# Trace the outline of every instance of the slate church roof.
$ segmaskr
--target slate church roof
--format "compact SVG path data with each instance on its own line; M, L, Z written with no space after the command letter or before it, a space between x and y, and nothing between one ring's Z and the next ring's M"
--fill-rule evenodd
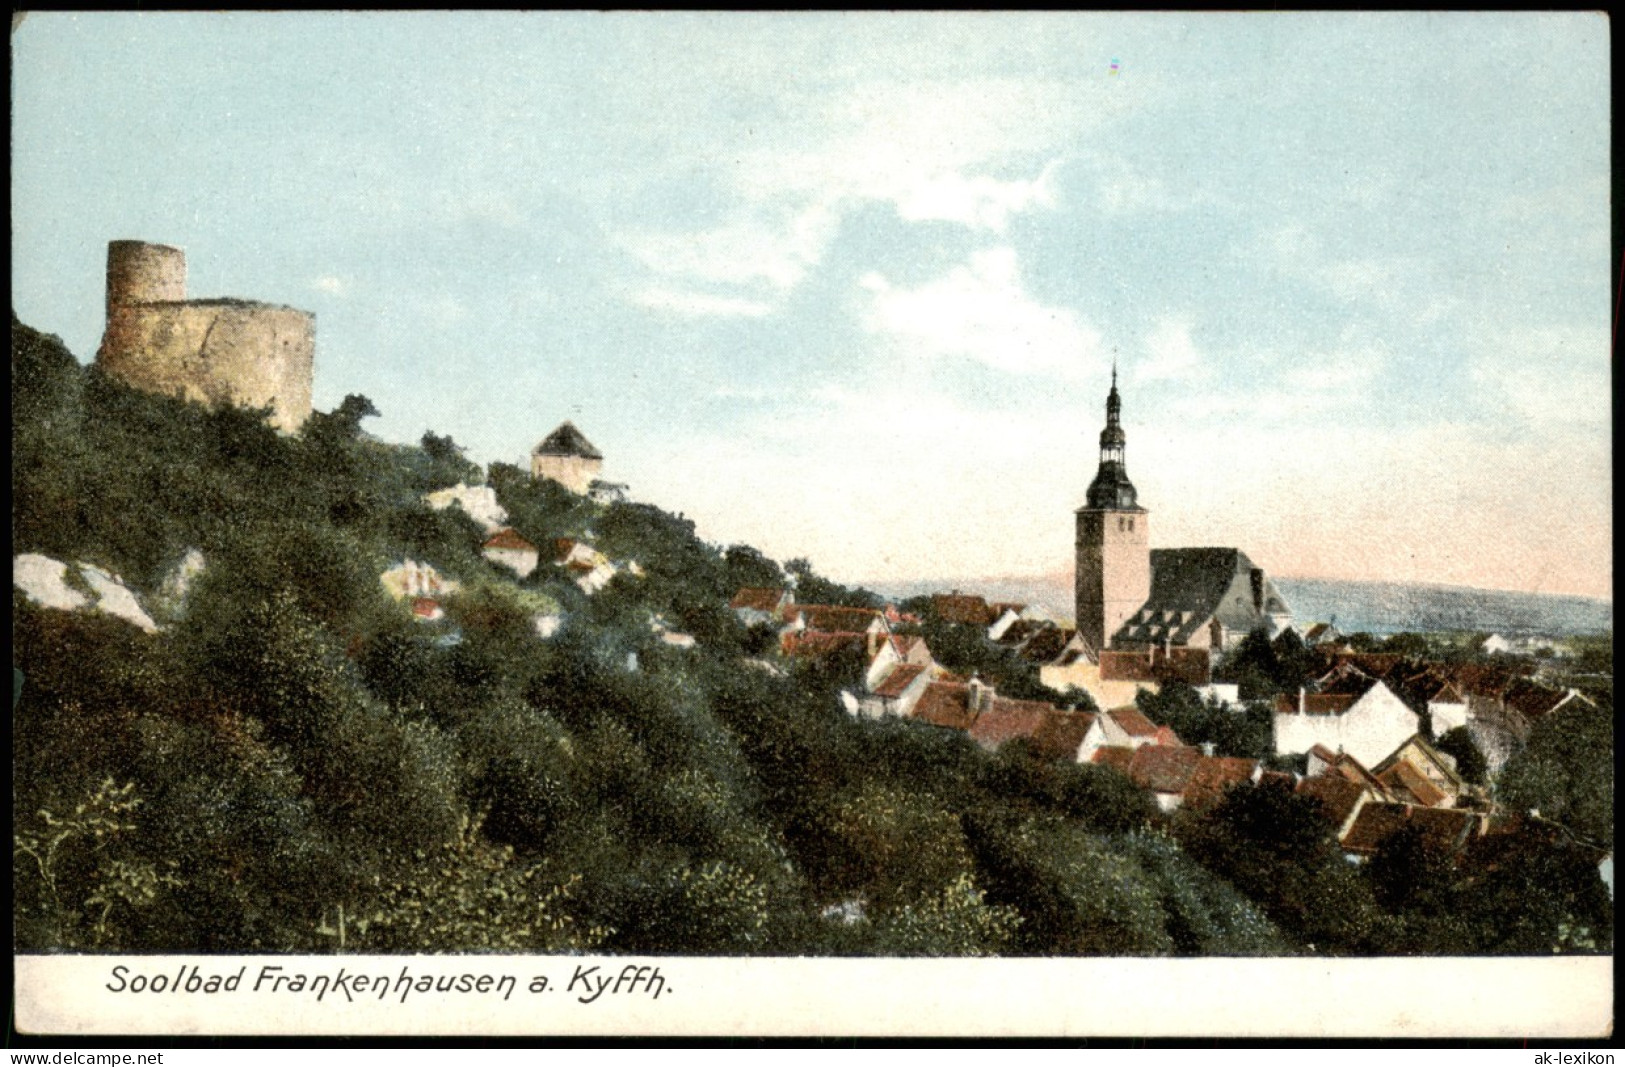
M533 455L568 456L602 460L603 456L570 421L565 421L533 449Z
M1207 548L1154 549L1150 553L1152 577L1150 596L1145 605L1114 634L1113 641L1186 644L1199 629L1215 618L1231 633L1246 633L1266 623L1269 615L1290 615L1290 610L1268 577L1239 548Z

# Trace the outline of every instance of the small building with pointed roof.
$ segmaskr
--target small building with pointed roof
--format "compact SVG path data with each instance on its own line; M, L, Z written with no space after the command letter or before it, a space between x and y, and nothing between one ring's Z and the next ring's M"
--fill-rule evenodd
M551 479L580 495L587 495L602 469L603 456L570 421L566 421L540 442L531 452L531 472L534 479Z

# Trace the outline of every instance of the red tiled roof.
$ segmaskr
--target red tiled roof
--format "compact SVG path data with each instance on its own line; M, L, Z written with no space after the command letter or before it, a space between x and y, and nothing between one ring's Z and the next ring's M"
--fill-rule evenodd
M537 547L522 537L514 529L505 527L497 531L486 540L482 547L486 549L499 549L525 551L538 551Z
M1135 783L1154 792L1173 794L1182 794L1190 782L1202 758L1201 749L1182 746L1148 745L1136 749L1129 773Z
M962 730L968 730L977 718L969 708L969 685L964 683L935 682L927 686L913 710L912 718L939 726Z
M1529 680L1519 678L1507 686L1502 698L1505 704L1531 721L1538 719L1551 712L1569 697L1568 690L1550 688Z
M1096 717L1093 713L1057 711L1046 716L1032 738L1035 749L1044 757L1072 761L1076 759L1085 738L1095 723Z
M1342 846L1346 851L1360 853L1373 853L1387 837L1401 829L1407 820L1408 810L1407 805L1392 803L1368 803L1362 809L1354 824L1343 837Z
M1447 799L1447 795L1408 762L1402 760L1395 763L1378 776L1380 780L1396 798L1429 807L1435 806Z
M1305 693L1304 698L1303 714L1312 715L1340 715L1348 711L1359 698L1353 694L1336 693L1332 694L1320 693Z
M984 626L989 625L995 618L987 601L979 595L956 594L934 594L931 599L932 608L941 620L948 623L969 624Z
M969 728L970 737L985 748L996 749L1008 741L1035 734L1047 715L1055 711L1054 706L1044 702L995 699L991 707L978 716Z
M854 649L861 654L867 654L867 639L864 634L814 631L804 631L785 635L782 642L783 651L788 656L822 658L846 649Z
M1452 850L1463 842L1476 827L1479 817L1474 813L1458 809L1427 807L1412 807L1409 813L1409 822L1421 829L1425 840L1431 845L1444 850Z
M1252 759L1229 757L1212 757L1204 756L1198 764L1185 791L1186 803L1205 804L1217 802L1230 787L1251 781L1258 765L1257 761Z
M1341 776L1322 775L1303 779L1297 783L1296 791L1317 801L1323 813L1334 827L1341 827L1358 805L1361 797L1367 792L1359 784Z
M730 610L753 610L771 613L777 610L786 593L784 589L744 587L740 589L729 603Z
M1338 753L1329 769L1324 774L1341 777L1381 795L1386 795L1386 791L1378 778L1357 759L1346 753Z
M411 609L414 615L427 618L431 617L440 611L440 606L435 599L427 597L414 597L411 602Z
M1150 655L1146 653L1111 650L1103 650L1098 654L1101 681L1154 681L1155 677Z
M1076 634L1075 630L1056 627L1052 624L1023 620L1011 626L1012 631L1020 627L1036 627L1020 651L1021 657L1029 662L1047 663L1057 659Z
M901 696L904 692L927 668L921 665L901 664L891 670L873 691L875 695L888 699L895 699Z
M1265 770L1259 775L1258 786L1283 786L1289 789L1293 788L1297 780L1294 775L1288 772L1269 770Z
M879 610L826 605L797 605L789 609L787 614L792 618L798 617L802 619L807 629L828 632L849 632L853 633L866 631L878 621L883 623L883 615Z
M1132 737L1140 737L1155 738L1160 728L1145 716L1136 706L1125 706L1110 710L1106 714L1116 726Z
M1091 762L1101 765L1113 767L1127 775L1133 762L1136 750L1125 746L1102 746L1095 751Z
M1329 765L1334 764L1337 759L1337 754L1333 752L1320 743L1316 743L1309 749L1307 754L1312 757L1316 758Z
M1019 615L1023 611L1026 609L1027 605L1023 603L1011 602L993 602L989 605L991 610L995 613L995 618L1002 615L1005 611L1011 611Z

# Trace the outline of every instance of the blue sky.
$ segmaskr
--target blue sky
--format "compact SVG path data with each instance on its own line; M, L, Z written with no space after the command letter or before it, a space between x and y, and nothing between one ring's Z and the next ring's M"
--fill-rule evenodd
M852 582L1069 572L1074 509L1092 475L1111 364L1120 366L1129 469L1151 514L1153 545L1236 544L1275 573L1611 595L1609 47L1606 18L1589 14L886 15L882 14L38 14L13 33L13 306L88 361L101 338L105 242L133 237L186 247L192 296L241 296L291 304L317 313L316 406L362 391L384 413L368 427L392 441L448 432L478 460L515 460L566 417L581 426L636 497L691 516L715 543L747 542Z

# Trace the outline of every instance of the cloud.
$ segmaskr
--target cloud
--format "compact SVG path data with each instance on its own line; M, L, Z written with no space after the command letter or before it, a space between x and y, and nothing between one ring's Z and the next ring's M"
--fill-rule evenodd
M876 271L863 276L860 283L870 296L864 326L902 357L933 361L965 359L1002 371L1020 374L1053 374L1072 379L1098 373L1105 362L1101 335L1070 309L1048 307L1035 301L1023 288L1015 251L1007 246L975 251L966 263L917 288L900 288Z
M1479 355L1472 361L1470 376L1480 399L1496 418L1549 433L1577 429L1594 434L1607 428L1609 417L1611 346L1606 328L1551 327L1510 329L1478 342Z
M760 317L770 313L773 306L763 301L662 288L640 290L632 296L633 301L645 307L689 317L713 316L720 317Z
M331 275L323 275L311 281L311 287L319 291L333 295L340 296L344 295L349 287L345 279Z
M967 176L957 173L944 174L925 179L893 196L899 216L908 221L939 220L956 222L971 228L1003 234L1012 216L1039 206L1054 207L1056 202L1053 178L1055 166L1052 162L1035 179L1002 181L986 176Z
M1181 321L1168 320L1163 322L1145 339L1144 346L1149 358L1134 365L1133 372L1134 381L1141 382L1169 379L1188 379L1196 375L1201 368L1202 360L1191 339L1188 325Z

